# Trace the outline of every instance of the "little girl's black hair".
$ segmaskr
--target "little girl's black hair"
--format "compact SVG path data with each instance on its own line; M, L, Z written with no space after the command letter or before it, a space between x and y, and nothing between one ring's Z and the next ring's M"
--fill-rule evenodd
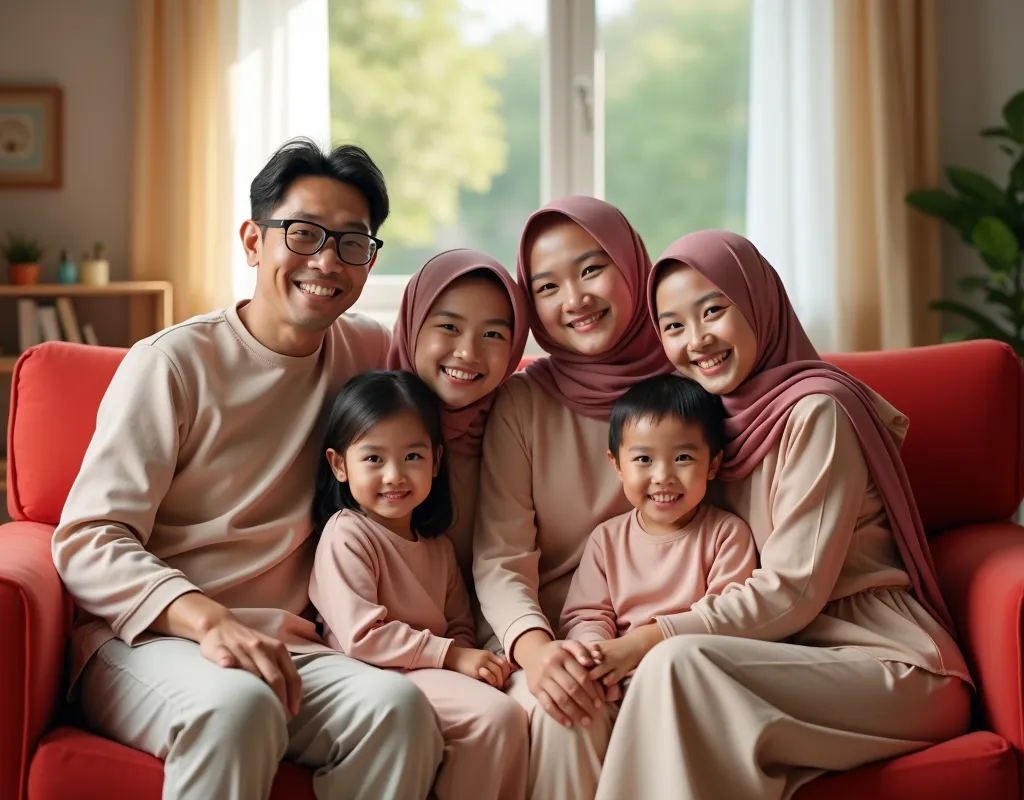
M402 370L386 371L363 372L349 380L336 397L330 414L318 468L314 506L314 518L317 535L322 534L325 525L335 513L343 509L362 511L351 493L349 484L338 481L325 455L328 447L342 455L348 447L378 424L396 415L411 412L419 416L430 438L435 459L444 442L440 403L428 386L415 374ZM411 524L414 531L425 538L433 538L446 531L451 525L453 517L447 451L442 451L429 496L413 511Z

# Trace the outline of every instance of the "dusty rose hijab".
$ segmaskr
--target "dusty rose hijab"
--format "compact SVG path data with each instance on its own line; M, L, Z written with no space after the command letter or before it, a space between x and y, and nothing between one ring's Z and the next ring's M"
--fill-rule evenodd
M528 335L526 303L518 286L509 273L498 261L483 253L468 249L453 249L439 254L427 262L408 283L403 296L388 358L388 368L415 372L415 348L420 330L435 300L454 281L470 272L483 269L496 275L508 292L513 311L513 339L507 368L502 383L516 370L522 358ZM442 412L445 438L448 448L454 453L471 456L479 455L487 416L494 401L494 391L467 406L455 409L444 406Z
M722 398L728 417L726 421L726 453L720 477L725 480L739 480L748 475L776 443L794 404L802 397L813 394L831 395L845 411L854 427L872 475L882 495L897 545L919 602L953 635L954 626L937 582L923 526L899 451L908 421L867 386L836 367L821 360L795 314L778 274L747 238L725 231L706 230L686 235L671 245L656 263L648 285L648 299L653 319L655 277L667 262L680 261L696 269L735 303L755 332L759 352L750 376L736 390Z
M583 355L562 347L548 335L538 317L532 299L528 303L530 327L537 341L548 355L527 365L526 372L549 393L573 411L587 417L608 420L615 401L636 382L674 370L665 355L656 331L647 323L644 291L651 268L650 258L640 237L620 211L606 202L587 196L569 196L552 202L537 211L527 220L520 242L518 262L518 280L526 296L533 298L526 267L526 249L529 232L539 218L558 214L575 222L592 236L620 270L629 288L633 305L629 325L619 342L606 352L596 355Z

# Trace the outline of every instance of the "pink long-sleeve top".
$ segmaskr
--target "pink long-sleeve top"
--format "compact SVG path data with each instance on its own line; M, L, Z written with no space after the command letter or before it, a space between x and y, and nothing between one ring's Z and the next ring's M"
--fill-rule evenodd
M404 669L441 668L450 646L474 647L474 626L469 597L458 566L451 541L444 535L429 539L407 540L357 512L342 510L329 520L318 544L308 594L324 621L323 638L331 647L351 657L378 667Z
M750 577L757 565L757 552L750 529L738 516L705 504L687 525L671 535L650 535L644 529L635 510L619 516L597 527L591 535L572 581L561 618L561 631L564 638L588 642L614 639L651 622L658 623L667 638L671 634L671 617L689 610L694 603L707 594L721 594L741 584Z

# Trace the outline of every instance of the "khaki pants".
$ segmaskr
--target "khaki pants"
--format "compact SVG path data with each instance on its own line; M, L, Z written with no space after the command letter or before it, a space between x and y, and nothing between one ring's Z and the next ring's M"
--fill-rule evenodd
M314 787L317 798L351 798L409 800L427 797L441 761L443 742L432 707L419 688L399 674L373 668L336 653L293 656L304 686L301 712L292 719L265 683L246 671L222 668L203 658L196 643L168 638L133 648L116 639L105 644L90 661L82 675L79 687L82 709L90 725L106 736L165 761L164 800L262 800L268 797L278 764L284 757L315 770Z
M855 648L830 649L706 635L678 636L657 645L640 663L622 705L608 749L597 797L602 800L671 797L680 800L744 799L785 800L804 784L827 770L844 770L919 750L965 733L969 720L970 689L960 678L939 676L909 665L881 661Z
M590 725L565 728L548 715L529 690L524 672L516 671L511 677L507 692L525 708L530 717L530 746L528 796L533 800L590 800L594 798L617 709L614 704L607 704L600 710L593 711Z

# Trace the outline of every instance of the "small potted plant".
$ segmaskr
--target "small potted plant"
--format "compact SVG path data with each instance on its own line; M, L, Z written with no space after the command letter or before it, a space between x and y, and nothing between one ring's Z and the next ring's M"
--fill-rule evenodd
M38 241L22 233L9 232L8 241L3 248L3 254L8 263L8 282L13 285L33 285L38 282L40 266L39 262L44 252Z

